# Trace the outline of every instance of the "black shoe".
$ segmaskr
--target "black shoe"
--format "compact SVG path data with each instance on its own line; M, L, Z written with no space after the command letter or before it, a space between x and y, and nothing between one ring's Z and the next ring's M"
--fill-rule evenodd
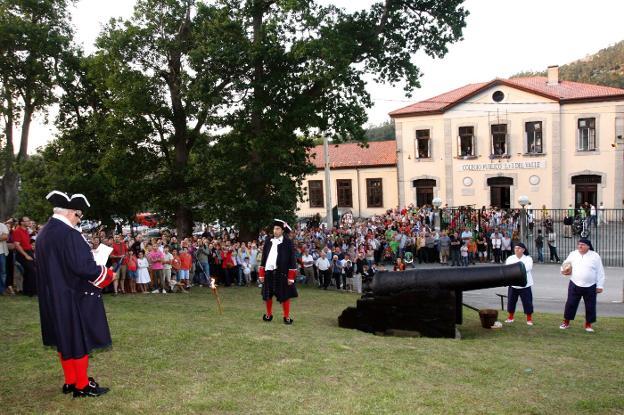
M92 397L97 397L102 395L106 393L111 389L107 388L101 387L94 381L89 381L88 385L82 389L75 389L73 393L73 398Z
M76 384L64 384L62 388L62 393L64 394L68 394L73 392L76 390L75 385ZM94 383L96 387L99 387L99 384L91 377L88 378L89 382L90 382Z
M283 320L284 320L284 324L289 325L293 324L294 320L288 317L284 317Z
M268 322L272 321L273 317L273 315L269 316L266 314L264 314L263 317L263 321Z

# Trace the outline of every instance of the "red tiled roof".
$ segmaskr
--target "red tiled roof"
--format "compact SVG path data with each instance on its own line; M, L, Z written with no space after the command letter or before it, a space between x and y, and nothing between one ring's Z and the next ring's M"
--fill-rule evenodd
M355 143L348 143L336 145L329 144L329 152L330 168L334 169L364 167L375 167L397 165L396 150L396 141L392 140L390 141L383 141L369 142L367 148L363 148ZM317 169L324 169L325 167L323 144L310 149L310 161L314 164Z
M426 100L389 112L391 117L399 116L435 114L442 113L447 110L486 89L498 85L505 85L542 96L562 103L616 99L624 99L624 89L567 81L561 81L556 85L547 85L547 77L527 77L523 78L497 79L489 82L470 84Z

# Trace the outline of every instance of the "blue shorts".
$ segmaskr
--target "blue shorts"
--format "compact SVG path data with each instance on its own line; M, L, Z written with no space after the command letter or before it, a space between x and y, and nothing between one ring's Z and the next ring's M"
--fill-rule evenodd
M137 272L135 271L127 270L127 277L131 279L136 280L137 278Z
M180 269L179 271L178 269L178 278L181 280L188 280L189 278L189 270L184 270Z

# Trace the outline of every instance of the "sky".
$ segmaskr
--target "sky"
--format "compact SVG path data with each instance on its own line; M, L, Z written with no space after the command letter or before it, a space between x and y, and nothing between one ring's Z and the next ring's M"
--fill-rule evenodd
M402 86L379 85L367 78L368 90L373 98L374 106L368 110L369 125L376 125L389 120L388 112L468 84L508 77L520 71L533 70L544 70L551 65L563 65L582 58L624 39L622 22L624 14L624 0L466 0L463 5L470 12L462 40L449 46L447 55L441 59L432 59L421 53L414 56L414 61L420 68L422 73L420 89L413 91L410 98L406 97ZM134 0L78 0L72 14L76 40L88 53L94 50L93 43L105 23L112 17L129 18L132 13ZM55 132L51 124L45 125L41 117L37 117L32 127L28 153L34 153L38 147L43 145L54 137ZM331 3L349 10L362 9L372 4L375 0L319 0L325 4Z

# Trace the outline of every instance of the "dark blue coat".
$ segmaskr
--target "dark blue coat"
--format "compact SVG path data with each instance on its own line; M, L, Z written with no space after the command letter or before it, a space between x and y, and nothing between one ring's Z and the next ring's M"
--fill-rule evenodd
M296 289L295 284L289 285L287 279L289 270L296 270L297 266L295 254L295 249L292 241L285 236L277 248L277 258L276 262L277 268L275 271L267 271L262 290L262 296L265 301L275 296L279 302L283 302L291 298L299 297ZM265 238L262 256L261 267L265 266L272 244L270 235Z
M80 233L60 220L52 217L37 236L35 259L38 271L40 319L44 346L55 346L64 359L79 358L90 353L92 349L110 346L112 342L104 307L101 290L89 283L106 271L105 267L96 265L90 248Z

